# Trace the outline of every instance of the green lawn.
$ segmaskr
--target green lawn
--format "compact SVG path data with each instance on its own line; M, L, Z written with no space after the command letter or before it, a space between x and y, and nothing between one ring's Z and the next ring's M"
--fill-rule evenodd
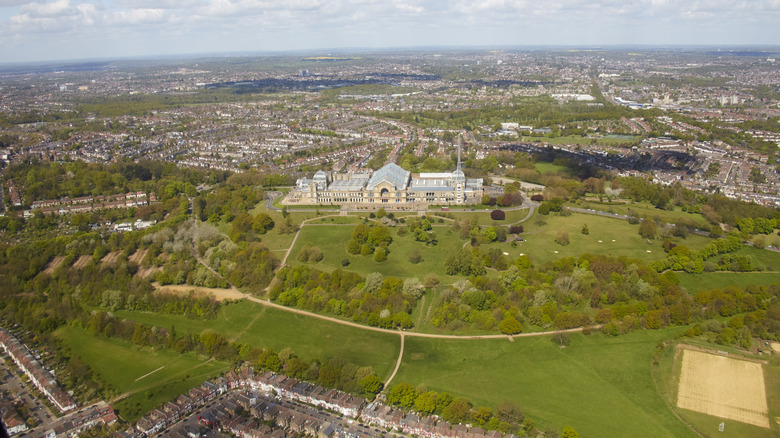
M542 174L547 173L564 173L566 174L571 173L570 169L564 166L554 164L550 162L537 162L533 165L537 171ZM561 139L546 139L543 141L548 141L552 143L561 143L560 141L558 142L552 141Z
M295 354L308 359L327 360L334 357L340 357L351 363L361 366L371 366L380 377L386 378L393 369L400 345L398 336L367 331L299 315L267 307L245 300L223 306L218 317L212 320L196 320L177 315L166 315L143 312L120 311L115 314L120 317L159 327L175 326L177 333L191 333L198 334L207 329L213 330L233 340L263 348L271 348L278 352L285 348L291 348Z
M721 289L728 286L744 287L749 284L766 285L780 282L780 274L769 272L736 273L734 272L715 272L713 273L692 274L682 273L677 273L680 283L690 294L700 290Z
M394 240L389 247L388 259L383 262L376 262L372 256L350 255L345 249L355 227L345 226L304 226L288 261L289 264L299 264L296 258L302 247L309 244L320 248L324 256L322 261L310 265L320 270L331 271L339 268L356 272L364 276L371 272L379 272L386 276L423 278L431 273L437 274L443 283L450 282L453 278L446 275L444 263L446 256L458 251L465 242L449 227L434 227L439 244L427 248L423 243L414 241L410 234L399 238L396 227L390 230ZM413 264L408 261L409 255L415 249L419 250L423 259L421 263ZM342 266L342 259L348 259L351 263L346 267Z
M709 230L710 224L700 214L696 214L684 212L678 207L673 210L662 210L655 208L652 204L644 202L640 203L631 202L625 203L605 203L580 201L572 205L574 207L627 215L629 214L629 210L633 211L640 217L647 217L662 221L664 223L674 223L681 218L687 219L695 222L700 229Z
M439 214L452 216L452 219L444 218L444 225L451 225L454 220L464 221L471 220L476 217L478 226L490 226L494 225L503 226L508 226L525 218L528 214L529 209L505 210L505 220L501 221L495 221L491 219L490 214L493 209L502 209L499 207L492 207L476 206L474 212L469 211L461 212L457 211L445 212L433 212L429 213L428 217L434 225L439 224L438 219L444 216L437 216Z
M140 348L122 340L94 336L84 329L65 326L57 331L56 335L72 350L75 355L90 366L102 379L116 389L118 395L129 393L127 397L116 403L114 407L123 418L129 421L134 421L159 404L173 399L180 394L228 370L229 364L189 354L183 355L167 350L154 350L150 348Z
M423 384L430 390L449 392L454 395L467 397L477 406L495 406L504 401L512 401L519 404L527 415L535 419L542 428L548 424L559 429L570 424L584 437L696 437L694 433L675 417L656 389L651 375L653 354L657 343L674 336L684 329L676 328L659 331L641 331L609 339L601 334L571 335L571 344L563 350L548 337L518 338L513 342L506 340L447 340L407 338L403 363L393 383L409 382L414 385Z
M525 233L521 236L526 240L517 246L537 264L566 257L578 257L585 253L603 254L613 256L624 256L641 259L647 261L666 258L666 254L661 246L662 240L654 240L649 243L638 234L638 225L633 225L623 220L588 214L573 214L567 217L554 215L542 216L547 224L540 226L536 225L536 216L524 223ZM704 237L692 235L677 242L695 250L704 246L711 240ZM562 231L568 232L570 239L570 245L563 246L556 243L555 238ZM588 224L589 235L583 235L581 231L583 224Z

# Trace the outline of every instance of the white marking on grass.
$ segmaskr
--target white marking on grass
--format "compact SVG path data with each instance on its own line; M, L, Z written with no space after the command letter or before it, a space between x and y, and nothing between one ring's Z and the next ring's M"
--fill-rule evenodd
M135 380L136 382L158 371L162 370L165 366L162 366L136 379Z

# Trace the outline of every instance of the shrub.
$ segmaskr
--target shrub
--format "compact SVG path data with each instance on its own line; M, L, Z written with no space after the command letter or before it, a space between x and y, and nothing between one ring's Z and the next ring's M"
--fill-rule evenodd
M491 219L494 220L504 220L505 218L505 212L502 210L493 210L491 213Z
M347 258L345 258L341 260L341 265L345 267L350 265L350 260Z
M531 200L535 202L543 202L544 200L544 196L540 194L535 194L530 197Z
M509 227L509 233L512 234L520 234L524 232L524 227L521 225L513 225Z
M557 235L555 239L555 242L563 246L567 246L570 242L570 238L568 232L564 231L560 231Z

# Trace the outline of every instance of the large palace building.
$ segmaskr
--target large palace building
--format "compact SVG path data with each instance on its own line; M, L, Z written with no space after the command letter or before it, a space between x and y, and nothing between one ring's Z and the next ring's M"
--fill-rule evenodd
M483 193L483 180L466 178L461 168L460 149L459 144L457 169L451 173L427 173L413 174L397 165L391 163L372 173L350 174L341 174L318 171L311 179L305 178L297 180L296 186L281 202L285 205L344 205L356 208L380 208L402 210L424 208L431 204L446 205L475 204L480 203Z

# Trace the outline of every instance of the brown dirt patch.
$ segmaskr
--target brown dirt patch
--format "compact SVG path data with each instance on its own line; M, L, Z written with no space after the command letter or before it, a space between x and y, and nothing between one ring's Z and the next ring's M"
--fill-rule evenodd
M771 348L776 352L780 352L780 343L775 342L771 342L773 343L770 343Z
M162 270L162 268L161 267L157 267L151 266L153 267L141 268L137 271L136 275L141 278L147 278L153 275Z
M49 275L53 275L53 274L56 270L62 263L65 258L65 256L55 256L49 263L43 272Z
M723 356L686 349L682 351L682 367L679 385L677 406L683 408L725 419L729 419L766 428L770 428L765 385L762 365L759 363L736 359Z
M138 250L128 258L128 262L136 264L140 264L143 259L148 251L148 249L141 249L143 250Z
M162 286L155 282L153 285L158 293L171 293L179 295L186 295L193 291L197 295L201 294L214 296L217 301L240 299L245 298L244 294L237 290L233 289L211 288L191 286L192 285L170 285Z
M101 264L110 266L115 264L121 253L121 251L115 251L107 254L101 259Z
M72 266L74 268L79 270L84 268L88 263L92 257L93 256L86 255L82 255L76 260Z

